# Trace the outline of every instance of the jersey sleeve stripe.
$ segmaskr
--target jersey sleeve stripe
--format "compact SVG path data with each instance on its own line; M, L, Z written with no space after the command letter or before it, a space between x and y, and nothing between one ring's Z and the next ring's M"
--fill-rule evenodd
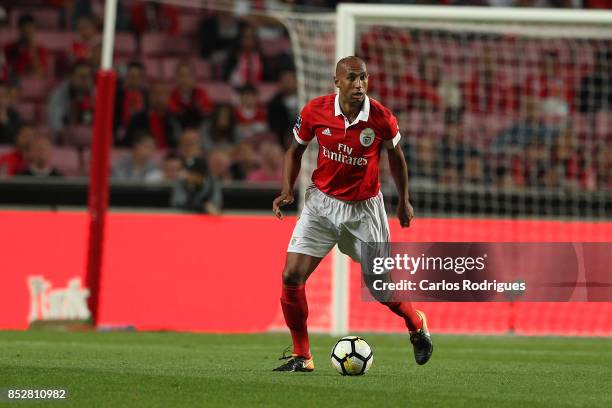
M394 138L390 140L386 140L384 143L386 148L391 149L395 148L395 147L399 142L401 138L401 135L399 131L398 131Z
M298 143L305 146L308 145L308 142L300 138L294 128L293 133L295 138Z
M399 142L401 138L401 135L399 131L398 131L394 138L392 139L393 145L394 148Z

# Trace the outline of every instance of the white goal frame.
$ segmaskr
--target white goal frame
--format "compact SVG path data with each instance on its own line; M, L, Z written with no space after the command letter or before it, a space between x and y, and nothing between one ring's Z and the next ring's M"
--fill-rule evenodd
M551 24L560 25L564 24L601 26L612 29L612 11L597 10L500 8L478 7L393 5L340 3L337 7L336 14L336 61L343 57L355 54L356 26L358 22L363 21L370 23L404 20L408 21L429 20L450 23L510 23ZM347 334L349 327L349 273L350 267L349 258L334 247L333 253L331 318L331 332L336 335Z

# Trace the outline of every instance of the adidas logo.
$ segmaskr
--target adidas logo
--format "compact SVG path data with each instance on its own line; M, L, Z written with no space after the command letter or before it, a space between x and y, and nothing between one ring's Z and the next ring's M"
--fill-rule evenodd
M322 134L326 136L331 136L331 132L329 128L325 128L327 129L323 130Z

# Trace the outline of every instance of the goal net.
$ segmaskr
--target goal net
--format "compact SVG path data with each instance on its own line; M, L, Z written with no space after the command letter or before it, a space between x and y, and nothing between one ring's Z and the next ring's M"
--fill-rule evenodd
M443 241L448 240L477 241L602 241L609 240L611 211L612 166L612 14L604 12L367 5L340 5L336 14L291 14L282 16L291 36L302 104L313 97L334 91L332 79L335 63L341 56L358 55L366 61L369 74L369 94L391 109L398 118L402 136L402 148L409 164L411 196L419 225L419 219L439 218L419 231L425 235L415 236L403 231L392 240ZM368 330L402 328L371 305L359 307L357 266L337 256L331 260L331 329L342 333L349 326ZM484 325L476 330L530 332L528 328L509 328L521 312L509 305L467 305L437 304L428 308L441 315L449 331L462 330L454 325L468 314L483 316ZM317 157L317 146L310 146L305 156L301 180L302 191L308 185ZM395 187L382 159L381 182L389 210L393 209ZM319 291L318 282L309 283L309 294L330 290L328 279ZM581 227L573 233L568 233L570 225ZM497 224L486 221L500 218L504 220Z

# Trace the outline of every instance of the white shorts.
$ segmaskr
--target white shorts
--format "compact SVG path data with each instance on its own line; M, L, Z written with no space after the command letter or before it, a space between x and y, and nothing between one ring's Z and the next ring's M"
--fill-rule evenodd
M362 201L348 202L337 199L327 195L311 185L306 191L304 206L293 232L287 252L299 253L322 258L337 244L341 252L349 256L356 262L361 262L361 242L388 242L390 237L387 217L381 192L376 196Z

